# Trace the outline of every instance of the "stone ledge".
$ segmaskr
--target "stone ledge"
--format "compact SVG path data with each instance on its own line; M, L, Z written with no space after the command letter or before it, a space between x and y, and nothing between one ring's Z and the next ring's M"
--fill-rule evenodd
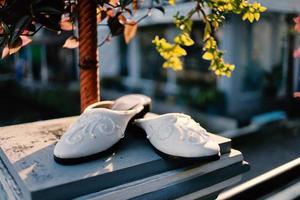
M73 198L93 193L107 189L153 176L176 169L182 170L188 164L182 163L175 164L165 160L156 154L144 136L142 130L132 129L128 129L126 133L128 137L124 140L121 146L112 154L97 160L79 165L69 166L63 166L54 162L53 157L53 151L54 145L60 136L70 124L76 120L76 117L65 118L17 125L0 128L0 158L7 169L13 180L21 191L24 199L66 199ZM222 154L227 154L222 157L228 158L232 140L211 134L220 145ZM240 152L233 158L228 160L241 163L243 158ZM210 163L199 163L198 166L204 166ZM225 163L222 159L214 162ZM0 179L1 183L6 181ZM214 169L207 166L207 169Z
M78 198L78 200L90 200L103 199L107 200L124 199L172 199L184 196L196 197L195 199L205 196L213 192L217 192L231 185L227 183L222 184L223 182L237 176L246 171L249 170L249 165L242 161L242 157L241 153L233 149L232 152L221 156L220 160L181 168L169 171L156 175L139 180L114 187ZM218 187L212 188L214 185L218 185ZM201 191L207 189L211 188L207 191Z

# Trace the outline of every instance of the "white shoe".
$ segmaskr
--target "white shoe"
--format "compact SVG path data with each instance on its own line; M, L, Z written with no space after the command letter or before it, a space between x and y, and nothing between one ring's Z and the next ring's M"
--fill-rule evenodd
M126 95L114 101L104 101L93 104L85 109L74 124L72 124L56 145L54 149L54 157L56 161L62 164L71 164L78 163L98 157L116 145L124 136L126 128L130 120L138 116L142 117L143 113L146 113L150 108L151 100L149 97L142 95Z
M206 130L197 123L189 116L184 114L176 113L171 113L167 114L160 115L148 114L144 116L146 117L140 119L136 119L134 123L140 127L144 129L150 142L156 149L161 154L173 158L177 158L203 160L218 159L220 155L220 148L218 144L210 138Z

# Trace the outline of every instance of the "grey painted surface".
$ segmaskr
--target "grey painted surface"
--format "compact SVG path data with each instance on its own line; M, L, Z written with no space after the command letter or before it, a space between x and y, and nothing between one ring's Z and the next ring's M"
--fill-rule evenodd
M23 199L23 196L21 191L14 180L10 173L9 173L7 168L1 160L0 161L0 199L3 200L9 199L10 200L19 200Z
M267 200L282 199L299 199L300 195L300 179L299 179L297 180L287 187L285 188L281 188L280 190L276 191L270 195L264 198Z
M177 183L153 192L144 194L132 199L139 200L153 200L157 199L164 200L174 199L182 197L184 200L184 196L189 196L188 194L198 191L204 190L206 191L202 193L198 193L198 195L193 195L194 199L204 198L204 197L212 193L221 192L217 188L213 188L216 190L209 192L208 188L214 185L227 180L244 172L248 170L248 164L238 163L231 165L224 168L218 169L206 174L202 174L199 176L190 180L186 180L180 183Z
M7 168L9 173L22 191L25 199L41 199L63 199L76 197L105 189L111 187L133 181L170 170L178 168L178 166L170 163L157 155L143 135L142 131L132 130L127 132L127 137L119 148L112 154L94 161L82 164L70 166L63 166L54 162L52 153L54 145L60 136L66 129L77 117L66 118L11 126L0 128L0 157L4 164ZM220 144L223 153L227 153L230 149L230 140L218 136L212 135Z
M199 190L193 193L177 198L177 200L192 200L197 199L200 197L205 197L215 194L213 195L218 196L220 191L221 191L233 185L238 183L241 180L242 176L243 175L239 175L234 177L233 177L221 182L211 186L204 189Z
M216 161L207 163L205 164L182 168L169 171L156 175L139 180L114 187L78 198L78 200L99 200L97 199L113 200L117 199L119 200L135 198L144 199L142 198L151 199L157 199L157 195L162 197L172 199L176 196L186 194L176 190L181 187L182 184L186 186L190 189L189 193L192 193L198 190L211 187L211 186L224 181L221 176L217 178L213 173L221 169L223 174L231 178L242 173L238 170L246 170L249 168L242 163L243 157L239 151L233 150L230 153L222 155L220 159ZM225 169L233 165L237 165L231 173L225 172ZM198 197L207 195L207 192L201 192L201 196L198 192ZM202 185L208 183L210 185ZM166 190L166 192L160 190ZM155 196L151 196L152 193Z

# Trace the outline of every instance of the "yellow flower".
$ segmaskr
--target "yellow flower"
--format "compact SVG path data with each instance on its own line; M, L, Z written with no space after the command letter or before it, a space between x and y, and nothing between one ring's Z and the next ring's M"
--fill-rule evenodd
M174 42L175 40L175 43L186 46L190 46L194 44L194 41L190 38L189 34L185 33L184 33L180 35L175 37Z
M217 43L216 42L213 38L211 38L207 40L204 46L204 49L211 49L214 48L212 49L216 48Z
M260 17L260 13L254 13L255 20L258 21L259 21Z
M244 20L248 19L252 24L253 20L254 22L255 16L254 14L250 12L246 12L243 16L242 19Z
M175 46L171 52L174 56L178 57L187 55L186 51L181 47L179 45L175 45Z
M248 19L248 15L249 15L247 11L246 14L245 12L242 18L242 20L244 20Z
M262 6L259 8L260 13L261 12L264 12L268 9L266 7Z
M175 71L183 70L182 69L182 64L181 60L177 57L171 57L170 59L166 60L167 61L163 63L163 67L166 68L170 68L174 70Z
M235 69L235 65L230 64L228 67L230 71L233 71Z
M202 57L203 59L208 60L213 60L214 56L211 52L205 52Z
M169 0L169 4L173 6L174 4L175 6L176 1L177 0Z
M248 20L252 23L254 20L254 14L253 13L249 13L248 16Z

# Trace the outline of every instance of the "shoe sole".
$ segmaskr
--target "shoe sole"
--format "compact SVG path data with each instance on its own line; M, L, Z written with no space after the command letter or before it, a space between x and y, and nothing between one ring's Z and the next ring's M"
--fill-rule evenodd
M190 164L209 161L215 161L220 159L220 154L211 155L207 156L195 157L187 157L175 156L164 153L157 149L149 142L151 145L153 149L158 155L166 160L176 163L181 163Z
M106 156L111 155L120 147L123 142L123 141L119 140L121 141L118 142L108 149L104 151L88 156L76 158L62 158L56 157L54 154L54 160L58 163L64 165L71 165L80 164L88 161L92 161L100 158Z

